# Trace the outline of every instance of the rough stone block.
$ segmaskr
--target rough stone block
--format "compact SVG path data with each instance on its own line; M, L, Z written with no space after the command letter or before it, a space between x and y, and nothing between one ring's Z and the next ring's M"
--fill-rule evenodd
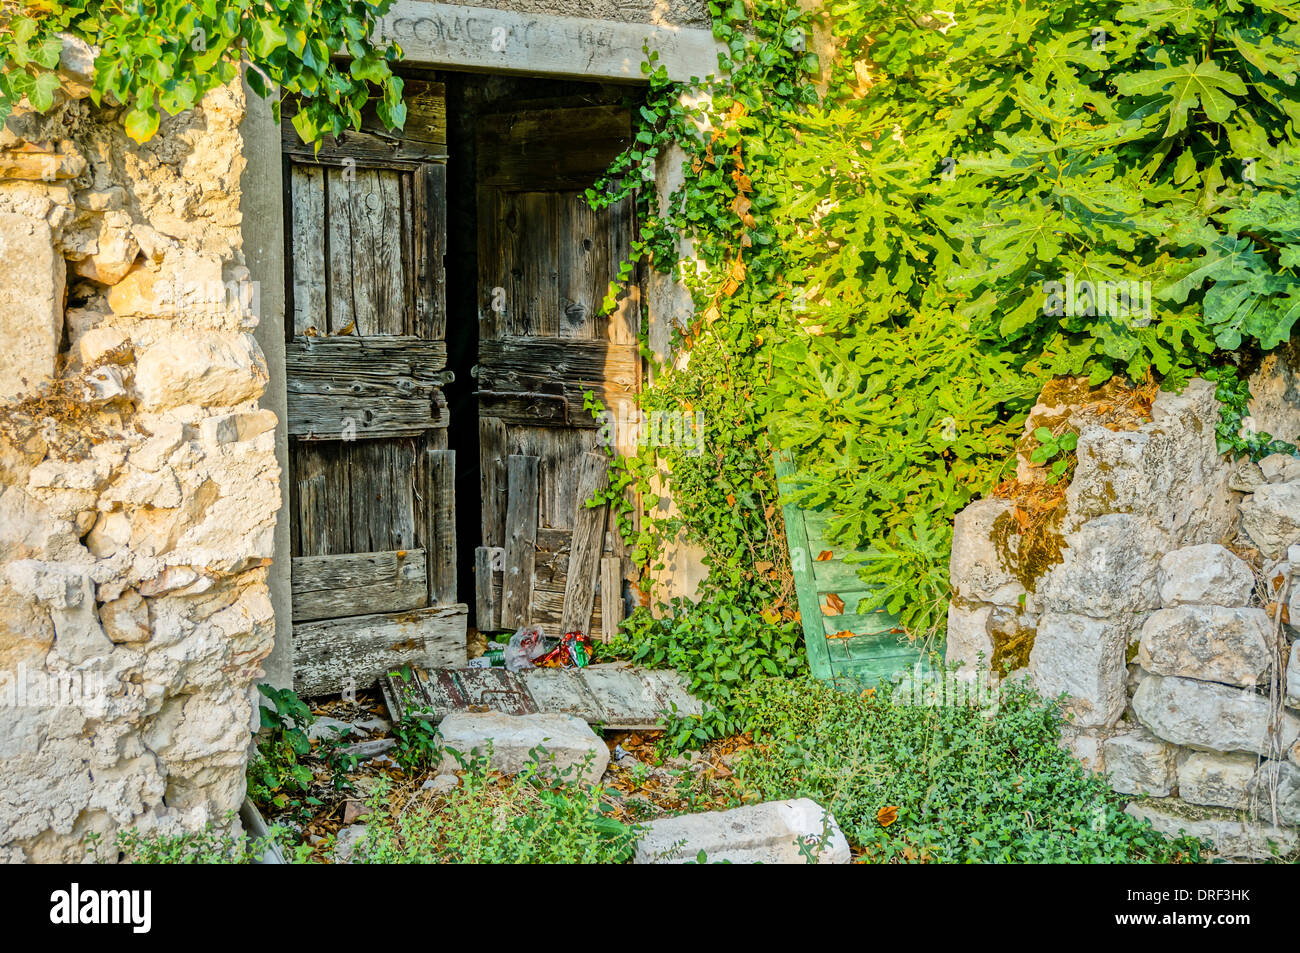
M817 803L807 798L750 805L726 811L686 815L653 821L639 842L633 862L637 864L676 864L694 862L702 850L709 862L784 864L808 863L809 859L800 849L800 844L814 853L816 863L825 864L849 863L849 846L833 817Z
M1300 481L1300 458L1291 454L1276 453L1263 458L1259 463L1259 468L1262 475L1268 483L1273 484L1287 483Z
M1215 544L1202 544L1173 551L1161 558L1158 579L1161 601L1165 607L1188 604L1227 606L1243 606L1248 604L1254 585L1254 575L1244 561L1222 546Z
M1123 794L1146 794L1163 798L1172 792L1176 777L1175 764L1176 747L1160 740L1142 729L1113 736L1104 743L1104 764L1112 789Z
M961 665L967 670L974 670L981 666L988 667L993 651L991 639L985 627L993 606L971 606L955 599L949 603L945 656L947 663L952 666Z
M1179 677L1151 676L1143 681L1133 697L1132 706L1139 720L1157 736L1173 743L1201 750L1224 752L1250 752L1263 755L1270 751L1270 706L1267 699L1251 691ZM1291 714L1284 714L1281 725L1281 747L1284 751L1300 737L1300 719Z
M1229 530L1236 516L1235 500L1228 487L1232 469L1222 465L1213 433L1219 409L1211 381L1191 380L1181 394L1159 392L1152 408L1152 421L1136 431L1112 431L1098 425L1082 429L1077 449L1078 463L1067 494L1067 530L1103 514L1126 513L1158 530L1168 540L1162 550L1220 537Z
M1014 506L1009 500L985 499L973 502L956 515L954 522L952 550L950 561L950 581L955 592L965 600L1013 606L1026 590L1004 563L1004 555L1000 553L993 537L995 522L1009 518Z
M587 782L599 780L608 765L609 753L605 744L582 719L570 715L554 714L508 715L496 712L477 713L457 711L448 715L440 724L439 731L443 745L467 758L475 752L486 756L491 745L490 767L505 774L517 774L530 762L532 749L546 749L540 763L543 771L561 774L572 768L574 777ZM449 773L460 766L449 753L444 756L439 773Z
M1129 514L1116 513L1095 518L1065 536L1061 562L1043 574L1036 590L1044 610L1103 618L1158 608L1160 601L1157 580L1157 566L1164 540L1162 533L1151 525Z
M54 246L53 233L45 221L18 214L0 212L0 338L5 344L0 350L0 399L12 398L35 390L53 377L62 333L63 300L67 271L66 263Z
M1181 833L1211 840L1214 854L1229 858L1266 859L1291 853L1300 847L1300 834L1293 830L1241 820L1235 815L1182 804L1174 798L1163 801L1131 803L1125 813L1150 822L1155 830L1169 837L1177 836Z
M1040 618L1033 648L1030 654L1029 673L1032 682L1042 694L1051 698L1063 693L1069 696L1065 707L1075 715L1075 724L1081 727L1105 727L1115 725L1126 706L1126 672L1125 657L1131 624L1123 621L1097 619L1077 614L1046 612Z
M1227 608L1220 606L1187 605L1158 610L1147 619L1142 628L1138 659L1143 668L1153 674L1186 677L1244 687L1252 687L1260 683L1271 667L1272 656L1268 646L1271 624L1267 614L1259 608Z
M1300 768L1288 761L1273 761L1269 760L1260 765L1249 786L1250 809L1255 817L1262 820L1274 821L1289 826L1300 826Z
M210 332L171 334L147 349L139 358L135 376L136 386L145 409L155 410L187 404L199 404L211 407L229 407L253 400L260 396L268 379L267 364L251 335Z
M1195 752L1188 757L1178 769L1179 795L1188 803L1237 809L1246 808L1248 801L1248 788L1258 769L1258 758L1252 754L1222 754L1211 752Z
M1275 559L1283 555L1290 545L1300 542L1300 481L1260 487L1255 493L1245 499L1241 505L1241 524L1248 537L1265 556Z

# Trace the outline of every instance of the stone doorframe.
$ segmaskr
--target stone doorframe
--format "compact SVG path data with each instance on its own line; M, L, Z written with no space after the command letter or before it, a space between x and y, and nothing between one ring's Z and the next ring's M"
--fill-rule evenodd
M381 23L380 38L398 41L405 53L403 65L421 68L510 73L572 79L642 83L643 44L657 51L671 79L683 81L716 73L719 45L709 30L539 14L410 0L398 0ZM247 165L242 178L242 232L246 264L260 291L260 319L254 335L265 355L271 376L260 405L277 414L276 455L283 475L288 469L287 397L285 369L285 274L281 134L267 102L246 89L247 109L241 129ZM276 619L274 651L264 663L267 681L280 688L293 686L289 522L281 517L275 526L274 557L267 582ZM661 361L668 358L671 323L685 325L693 309L689 293L676 282L652 272L648 300L650 341ZM663 201L682 181L680 152L673 150L659 159L655 186ZM287 512L288 480L281 476L281 514ZM675 561L679 567L699 561L688 552L679 552ZM687 569L682 575L690 591L701 574Z

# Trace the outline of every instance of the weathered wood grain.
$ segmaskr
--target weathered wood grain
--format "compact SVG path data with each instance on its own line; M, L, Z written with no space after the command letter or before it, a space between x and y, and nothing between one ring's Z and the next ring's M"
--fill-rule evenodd
M490 547L503 547L505 543L505 530L508 486L506 461L508 456L505 424L499 419L481 415L479 421L480 449L481 531L483 545Z
M428 544L430 549L429 582L429 604L434 605L455 603L457 593L457 569L455 507L455 451L444 449L428 449L426 453L428 484L425 505Z
M300 336L310 330L327 331L327 270L325 266L325 208L324 171L318 167L293 164L290 168L290 199L289 220L292 281L293 333Z
M428 397L402 398L345 394L331 395L288 393L288 435L304 440L356 440L420 435L427 430L449 426L450 414L441 389L433 388Z
M630 112L623 106L608 105L531 110L481 117L477 127L478 141L477 158L478 184L485 188L524 192L554 192L587 189L604 173L611 161L626 149L632 138ZM582 129L581 136L571 135L574 129Z
M424 549L303 557L291 559L292 618L294 622L422 608L428 604L426 555Z
M329 257L329 330L331 334L347 333L349 329L358 335L399 335L411 332L414 307L409 288L409 230L403 228L404 209L403 194L411 188L403 173L368 168L330 169L326 173L327 226Z
M326 394L349 393L361 396L414 396L451 381L455 375L445 370L447 355L446 342L405 335L381 336L364 338L349 335L340 337L297 337L286 343L286 367L292 392Z
M527 624L531 600L536 537L538 525L538 458L511 454L507 466L507 510L505 526L506 559L503 577L503 591L501 621L502 627L511 628Z
M602 558L600 562L600 575L601 583L600 590L602 598L601 629L601 639L608 643L617 633L618 627L623 618L623 600L622 596L623 576L622 559L616 556Z
M499 629L500 613L498 598L501 574L494 569L493 549L488 547L476 547L475 552L475 592L476 598L475 625L480 631L487 632Z
M294 624L293 630L294 660L294 686L299 695L309 696L338 692L348 687L368 688L381 676L408 663L426 669L463 666L466 661L466 605L432 607L393 614L377 614Z
M587 501L608 487L608 458L601 454L587 453L580 458L577 483L578 499L574 517L573 543L569 560L561 625L564 632L582 630L592 616L600 561L604 543L604 533L607 503L588 507Z
M363 108L361 130L348 130L339 138L325 136L318 152L313 144L302 143L290 120L296 111L292 101L286 101L282 110L282 149L289 154L318 163L335 163L348 159L373 162L397 161L402 163L440 161L447 159L445 88L441 83L406 78L402 98L407 107L407 118L402 130L388 130L380 120L374 102Z

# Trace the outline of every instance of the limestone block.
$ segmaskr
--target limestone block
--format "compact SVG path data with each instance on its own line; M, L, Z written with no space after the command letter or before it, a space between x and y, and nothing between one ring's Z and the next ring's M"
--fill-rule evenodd
M1135 431L1114 431L1098 426L1085 427L1080 434L1077 450L1078 463L1067 493L1067 531L1099 515L1125 513L1151 524L1167 537L1165 549L1219 538L1229 531L1236 517L1235 499L1229 488L1233 470L1223 465L1216 444L1214 426L1219 418L1213 383L1198 379L1189 382L1182 394L1159 392L1152 408L1152 421Z
M1254 430L1268 433L1275 438L1300 444L1300 347L1294 340L1264 355L1257 370L1250 377L1249 386L1252 397L1249 406L1250 417Z
M1270 761L1262 762L1250 783L1249 789L1250 809L1256 818L1293 826L1300 826L1300 767L1289 761Z
M75 346L75 352L83 366L90 366L110 352L129 343L129 339L123 331L117 328L97 326L89 328L79 336Z
M1141 683L1132 700L1132 707L1139 720L1157 736L1173 743L1200 750L1224 752L1250 752L1263 755L1270 751L1270 707L1267 699L1251 691L1179 677L1150 676ZM1285 750L1300 738L1300 719L1292 714L1284 714L1281 725L1281 750Z
M467 758L475 752L486 756L491 745L490 768L506 774L517 774L531 761L530 752L539 746L545 750L541 765L542 771L562 774L567 771L585 782L596 782L604 772L609 762L609 750L586 722L576 716L557 714L508 715L492 711L480 713L457 711L448 715L439 725L439 734L443 745ZM439 773L450 773L460 766L449 753L444 758Z
M1081 727L1106 727L1114 725L1123 713L1127 702L1125 656L1132 623L1125 621L1105 620L1069 613L1045 612L1040 619L1029 663L1029 675L1033 685L1045 696L1052 697L1066 693L1066 709L1074 714L1074 723Z
M100 607L100 617L106 634L114 644L127 644L148 641L150 634L149 612L146 602L135 589L128 589L115 600L104 604Z
M137 449L130 452L129 461L135 466L146 471L156 471L182 443L184 438L184 427L179 421L164 421L154 426L153 436Z
M1144 670L1157 675L1180 676L1244 687L1252 687L1259 684L1271 667L1272 657L1268 644L1271 627L1270 619L1262 609L1196 605L1187 605L1157 610L1143 624L1138 659Z
M1300 835L1295 830L1241 820L1236 815L1183 804L1176 799L1149 801L1131 803L1125 813L1150 822L1155 830L1171 838L1182 833L1212 841L1215 855L1234 858L1268 859L1278 855L1287 855L1300 847Z
M972 606L954 599L949 603L945 659L950 666L962 665L966 670L974 670L981 666L988 667L993 651L992 642L985 626L993 606Z
M1202 544L1176 550L1166 554L1160 561L1158 582L1162 604L1166 606L1193 604L1228 606L1247 606L1254 587L1254 576L1248 564L1224 547L1216 544Z
M54 373L62 332L66 263L54 246L53 233L46 222L11 213L0 213L0 338L5 344L0 350L0 399L12 398L35 390L51 379Z
M100 219L94 252L73 264L73 269L76 274L104 285L113 285L122 280L131 269L140 251L139 245L132 235L132 221L127 213L120 211L109 211Z
M1109 733L1103 729L1080 728L1069 722L1061 725L1061 747L1068 751L1085 770L1095 773L1103 773L1105 769L1105 743Z
M265 409L251 412L239 412L208 418L200 423L200 436L207 445L215 446L251 440L261 434L274 429L278 419L273 411Z
M1123 794L1146 794L1158 797L1168 796L1173 789L1176 777L1175 766L1176 747L1160 740L1144 730L1139 729L1113 736L1105 741L1103 754L1105 767L1112 789Z
M1259 463L1260 470L1266 481L1271 484L1288 483L1300 481L1300 457L1289 454L1276 453L1263 458Z
M266 363L251 335L213 332L172 333L147 349L139 358L135 376L136 386L145 409L159 409L188 404L199 404L211 407L231 406L257 399L269 378Z
M954 521L952 552L950 563L950 582L957 595L967 600L1002 605L1016 605L1025 589L1004 563L1004 559L993 539L995 522L1011 518L1014 503L999 499L976 500L958 513Z
M1241 505L1241 524L1251 541L1266 557L1277 558L1283 555L1290 545L1300 542L1300 482L1291 482L1260 487L1256 492L1245 499Z
M707 862L798 864L811 862L799 845L812 852L818 864L848 864L851 858L848 843L832 816L816 802L804 799L768 802L723 811L684 815L651 821L638 844L633 864L677 864L695 862L703 850Z
M1157 569L1164 539L1158 529L1130 514L1114 513L1090 520L1066 536L1062 555L1063 561L1044 573L1037 588L1037 594L1044 609L1051 612L1077 614L1102 618L1157 608L1160 600L1157 582Z
M1178 784L1180 797L1188 803L1237 809L1246 808L1248 801L1248 788L1257 771L1259 758L1252 754L1221 754L1213 752L1195 752L1188 757L1178 769Z

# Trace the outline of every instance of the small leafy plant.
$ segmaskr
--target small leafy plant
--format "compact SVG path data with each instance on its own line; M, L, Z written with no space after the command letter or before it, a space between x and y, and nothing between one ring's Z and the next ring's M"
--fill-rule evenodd
M1032 451L1030 458L1033 463L1047 468L1046 483L1055 484L1071 470L1078 460L1074 455L1078 441L1078 434L1072 430L1057 434L1046 427L1038 427L1033 434L1039 445Z
M395 741L393 758L406 774L413 775L423 773L438 763L441 758L440 740L436 726L432 721L417 716L416 712L408 711L405 717L392 726L392 735Z
M488 769L488 755L467 760L458 787L444 793L380 789L372 796L366 834L353 856L353 862L379 864L404 863L620 863L632 856L638 831L611 816L601 788L585 786L577 781L578 765L556 775L539 750L521 772L508 778Z
M278 689L262 683L257 690L272 703L260 707L261 730L257 740L257 753L248 764L248 795L259 807L305 814L308 807L320 805L319 800L307 795L313 780L313 772L300 760L310 753L311 744L306 731L315 722L315 716L291 689Z

